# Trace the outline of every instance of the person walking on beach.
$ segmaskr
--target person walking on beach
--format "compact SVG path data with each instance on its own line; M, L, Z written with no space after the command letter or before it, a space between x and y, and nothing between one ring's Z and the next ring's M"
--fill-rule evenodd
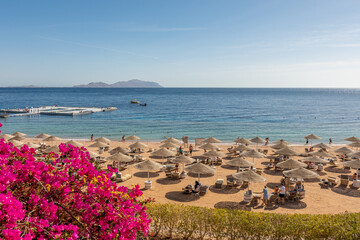
M308 145L309 141L308 137L307 139L306 137L306 141L305 145Z
M329 144L332 144L332 138L329 138Z
M122 142L125 142L125 135L123 135L122 138Z
M269 143L269 140L268 136L265 140L265 145L266 147Z
M193 149L193 147L191 143L189 146L189 151L190 155L192 155Z
M279 189L279 195L281 203L282 204L286 203L285 202L285 198L286 190L284 184L282 183L280 188Z
M94 135L92 133L91 135L91 141L93 141L93 139Z
M263 193L263 204L261 204L266 206L268 204L269 196L267 186L264 186Z

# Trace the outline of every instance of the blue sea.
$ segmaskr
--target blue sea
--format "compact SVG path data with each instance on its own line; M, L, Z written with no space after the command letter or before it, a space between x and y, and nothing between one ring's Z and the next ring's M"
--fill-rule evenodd
M226 142L230 142L237 137L251 138L257 136L264 138L268 137L272 140L284 139L296 143L305 143L303 136L313 133L323 138L323 142L328 142L328 138L332 138L335 143L343 143L343 138L355 135L360 137L360 89L293 89L201 88L115 89L44 88L0 88L0 108L14 108L37 107L50 105L71 106L100 106L105 107L112 106L117 107L118 111L96 113L89 115L72 117L64 116L44 116L12 117L0 120L3 125L2 133L24 132L30 136L34 136L43 132L64 138L88 139L92 133L95 137L104 136L115 140L127 135L135 134L145 140L159 140L171 136L178 138L188 135L191 141L198 137L207 137L214 136ZM135 99L148 103L146 107L130 104L130 100Z

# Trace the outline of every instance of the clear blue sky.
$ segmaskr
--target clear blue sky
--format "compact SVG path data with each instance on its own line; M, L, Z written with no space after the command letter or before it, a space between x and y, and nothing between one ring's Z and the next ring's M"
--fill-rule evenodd
M18 85L61 86L69 86L96 81L113 82L132 79L155 81L167 87L360 87L360 1L319 0L313 1L266 0L260 1L220 0L142 1L93 1L89 0L47 1L0 1L0 86Z

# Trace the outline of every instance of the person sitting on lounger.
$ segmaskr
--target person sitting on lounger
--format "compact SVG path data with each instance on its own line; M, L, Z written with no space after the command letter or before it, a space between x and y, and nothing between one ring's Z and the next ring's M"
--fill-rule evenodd
M357 180L358 178L357 172L356 174L355 172L352 176L352 180Z
M200 189L201 183L200 183L197 181L195 181L194 189L191 191L194 193L199 193Z
M277 186L275 186L273 194L276 195L278 195L279 191L279 187Z

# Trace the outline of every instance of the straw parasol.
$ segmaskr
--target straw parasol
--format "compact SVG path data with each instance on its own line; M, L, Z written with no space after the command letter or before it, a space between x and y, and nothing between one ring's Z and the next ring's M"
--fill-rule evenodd
M0 134L0 138L6 140L6 141L14 137L14 136L7 134L2 134L1 136Z
M325 164L329 163L329 161L325 159L315 156L310 156L312 157L308 157L301 160L308 162L317 163Z
M42 133L34 137L37 138L47 138L51 136L51 135L44 133Z
M130 148L139 149L137 148L143 149L149 147L143 143L139 142L136 142L134 143L130 145L129 144L129 148Z
M283 139L278 140L280 141L274 141L273 144L277 144L282 143L288 145L289 145L291 144Z
M265 140L259 137L256 137L250 140L251 142L256 144L257 148L259 144L262 144L266 142Z
M347 144L347 146L356 148L360 148L360 142L353 142L349 144Z
M277 167L284 169L292 169L304 167L308 166L306 164L293 159L289 159L289 160L284 161L276 164Z
M160 142L162 143L170 143L177 144L181 144L181 141L172 137L166 139L162 141Z
M75 146L73 147L81 147L84 145L82 143L72 140L69 141L64 144Z
M360 152L357 152L350 154L349 157L356 158L360 158Z
M235 140L234 141L234 142L244 144L244 145L248 144L248 145L252 143L251 141L244 138L239 138Z
M200 163L195 163L186 167L185 166L185 170L189 172L189 173L198 174L198 180L200 183L200 174L215 174L216 170L213 168L207 165L203 164L199 162Z
M107 138L104 137L100 137L93 140L96 142L100 142L108 144L112 143L111 142L111 140Z
M209 137L211 138L208 138L204 140L203 139L203 143L221 143L222 141L213 137Z
M335 150L334 151L334 152L344 154L349 154L354 153L354 151L346 147L343 147L339 148Z
M246 146L241 144L241 145L236 146L234 149L236 151L248 151L252 150L252 149Z
M251 182L256 183L265 182L266 180L267 179L251 170L247 170L249 171L239 172L241 173L232 174L232 176L236 179L240 181L245 181L249 183ZM251 184L248 184L248 188L249 190L249 185Z
M165 157L171 157L176 155L176 153L165 148L161 148L151 153L151 156L160 157L163 159Z
M312 141L315 140L321 139L321 138L313 134L311 134L304 137L306 139L310 139L311 141L311 147L312 145Z
M323 143L320 143L313 146L313 148L330 149L331 147L330 146Z
M350 137L343 139L346 141L355 142L359 142L360 140L360 139L354 136Z
M51 153L49 152L59 153L60 152L59 147L55 145L56 146L52 146L48 148L43 151L45 153Z
M120 152L121 153L126 154L130 152L126 149L119 146L120 147L117 147L109 151L110 154L112 155Z
M289 147L285 147L277 151L275 151L275 154L286 156L296 156L300 154L291 148Z
M311 156L326 157L333 157L333 156L332 154L325 151L321 149L320 150L316 152L310 153Z
M61 138L59 138L55 136L51 136L46 138L42 141L61 141Z
M190 157L182 155L181 156L177 156L174 160L172 160L173 163L184 164L190 164L194 162L194 159Z
M23 141L25 138L21 136L14 136L16 137L12 137L12 138L8 140L10 141L15 140L19 141Z
M133 161L133 158L129 156L123 154L119 152L117 153L116 153L106 158L107 161L125 162L129 162Z
M11 142L15 147L19 147L23 145L24 145L24 143L20 141L16 140L9 140L9 142Z
M26 145L30 148L34 148L35 149L40 148L40 145L39 144L31 143L33 142L28 142Z
M342 163L344 167L345 166L348 167L355 169L359 169L360 167L360 161L359 159L355 159L357 160L354 160Z
M316 172L311 171L304 168L297 168L295 169L290 170L286 171L283 171L283 174L287 177L297 178L308 179L315 178L319 176Z
M254 166L254 163L252 163L245 159L240 157L236 158L235 158L227 162L226 164L232 166L242 168L251 168L249 167Z
M88 146L89 147L99 148L101 147L105 147L109 146L105 143L101 142L96 142Z
M98 155L100 154L95 153L91 151L88 151L90 158L90 159L94 159L100 156Z
M27 135L24 133L18 132L16 132L10 135L14 136L18 136L23 137Z
M178 144L173 143L169 141L170 142L166 142L158 147L163 148L169 148L167 149L171 148L175 148L179 146Z
M212 150L208 152L207 152L202 155L204 157L223 157L227 156L223 153L216 151Z
M281 149L289 146L287 145L289 144L282 143L284 142L280 142L276 144L271 146L271 148L276 149Z
M254 158L265 158L266 156L266 155L255 150L249 150L251 151L244 152L240 154L240 156L245 157L249 157L253 158L253 164L254 162Z
M140 140L141 138L134 135L132 135L130 136L125 138L125 140L132 141Z
M206 150L214 150L218 149L218 146L217 146L212 143L206 143L202 145L198 148L200 148Z
M160 169L164 166L162 164L155 162L151 160L147 160L145 161L144 161L135 165L134 164L134 168L138 169L139 170L147 171L148 173L148 180L150 181L149 171L155 171Z

